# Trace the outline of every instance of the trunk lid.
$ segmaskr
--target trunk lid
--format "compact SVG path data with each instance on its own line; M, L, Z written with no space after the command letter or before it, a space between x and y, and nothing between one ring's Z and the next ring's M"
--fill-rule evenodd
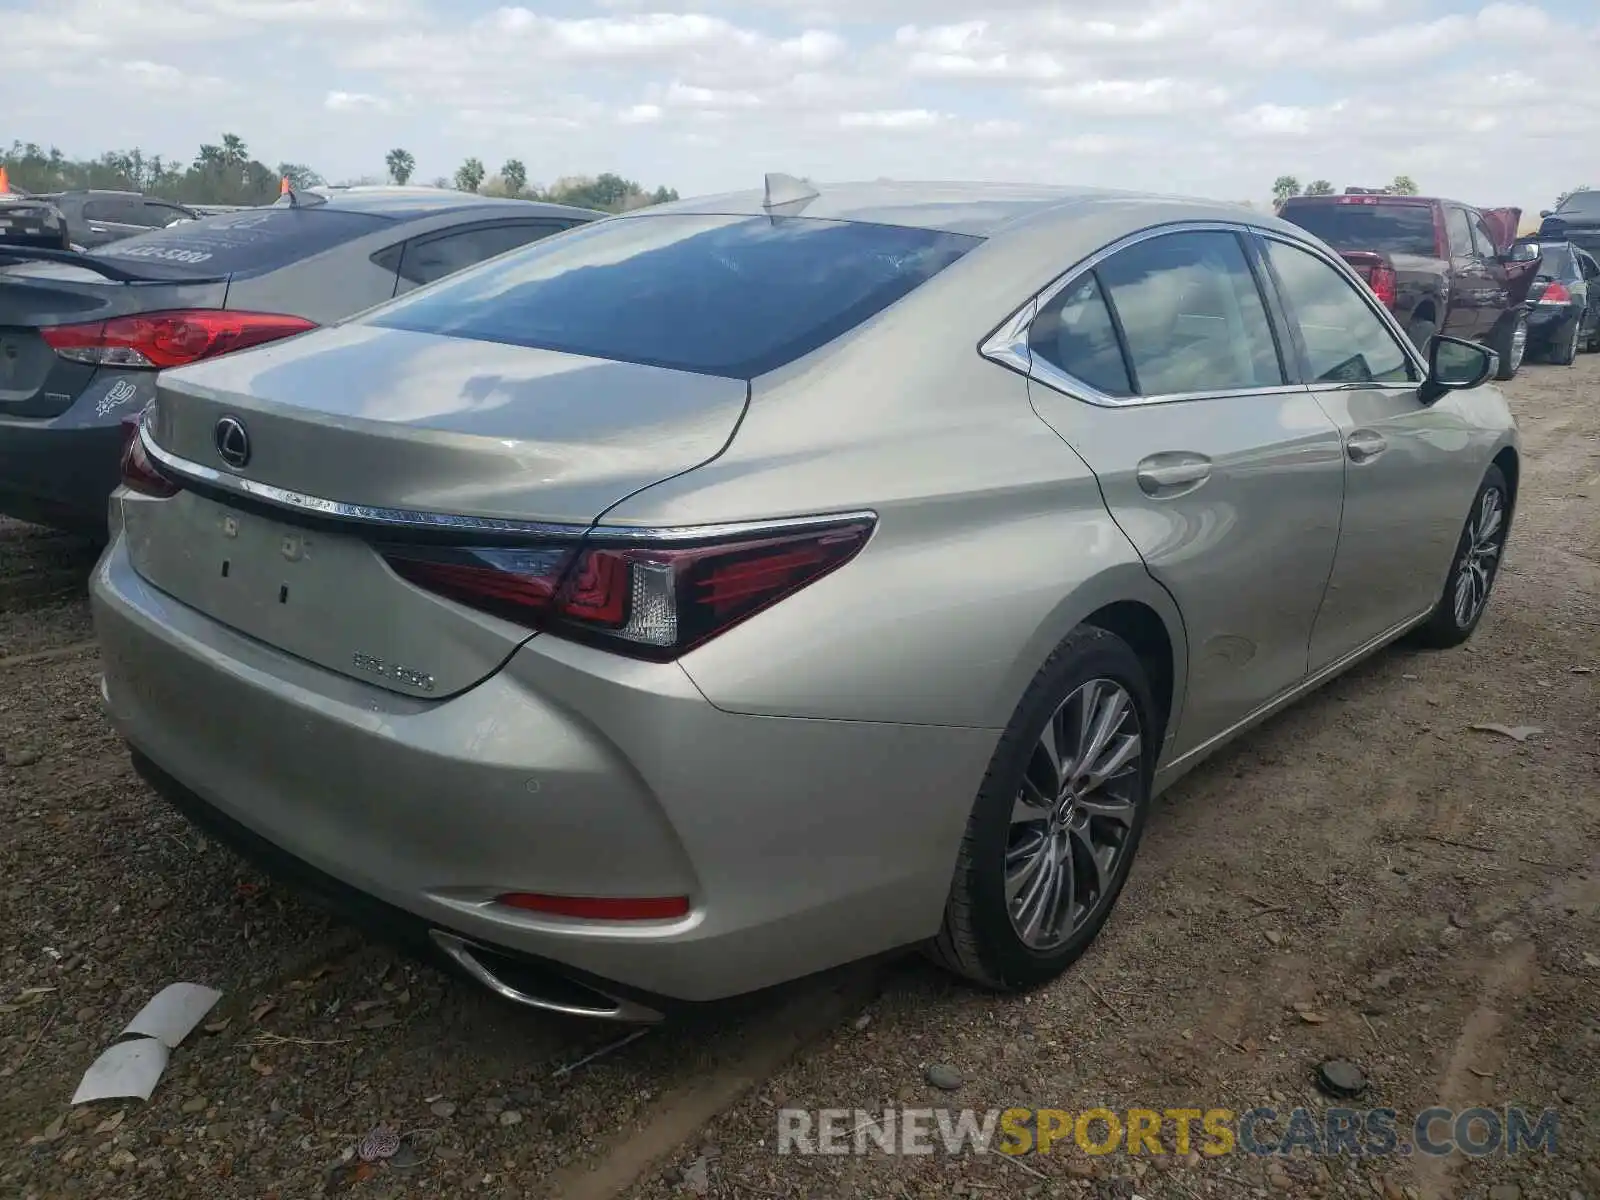
M126 504L128 542L135 566L150 583L234 629L322 667L408 694L439 697L463 690L493 672L531 634L528 628L465 608L401 580L372 546L424 536L383 519L395 510L476 518L482 527L505 521L587 527L608 508L635 491L699 466L722 451L743 413L749 388L745 381L514 346L366 326L345 326L166 373L161 378L149 435L161 451L237 480L298 498L358 507L343 524L317 523L315 513L238 502L224 486L159 502ZM251 455L241 468L230 469L218 455L217 425L230 416L247 431ZM453 544L482 544L485 534L464 530Z
M183 308L222 308L226 297L227 280L121 282L107 279L91 270L60 262L7 264L0 260L0 416L49 418L66 411L93 381L99 367L60 358L38 332L44 327L95 322L129 314Z

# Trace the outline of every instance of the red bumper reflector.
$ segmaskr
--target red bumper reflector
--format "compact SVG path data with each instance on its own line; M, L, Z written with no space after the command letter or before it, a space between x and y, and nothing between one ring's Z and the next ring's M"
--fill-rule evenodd
M615 921L669 920L684 917L691 911L688 897L577 897L508 892L497 897L496 902L505 906L529 911L574 918Z

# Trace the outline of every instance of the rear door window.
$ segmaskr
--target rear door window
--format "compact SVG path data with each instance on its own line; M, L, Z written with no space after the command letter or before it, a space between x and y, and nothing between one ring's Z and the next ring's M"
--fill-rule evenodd
M135 224L136 208L140 206L140 202L119 198L87 199L82 206L85 220L119 224Z
M1136 392L1145 396L1237 391L1282 385L1285 377L1263 300L1239 240L1232 232L1179 232L1139 242L1111 256L1095 270L1124 334Z
M434 282L458 271L560 231L564 225L551 222L488 225L418 238L406 244L397 268L402 290Z
M363 318L372 325L531 347L733 378L752 378L799 358L869 319L966 254L982 239L934 230L815 219L674 214L634 216L593 223L467 270Z
M1472 258L1475 253L1470 222L1465 210L1449 206L1446 210L1446 226L1450 250L1452 258Z
M94 255L125 261L153 277L179 279L258 273L288 265L391 225L388 220L366 214L318 207L257 209L214 216L130 237L90 251Z

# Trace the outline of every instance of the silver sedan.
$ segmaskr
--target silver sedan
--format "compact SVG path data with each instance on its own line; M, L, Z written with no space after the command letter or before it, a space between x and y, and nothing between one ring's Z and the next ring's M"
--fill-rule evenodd
M920 946L981 986L1021 990L1057 976L1092 942L1126 881L1154 796L1232 738L1403 634L1442 648L1468 639L1484 613L1516 501L1520 443L1486 348L1439 336L1422 355L1338 256L1292 224L1207 202L1044 187L880 184L820 187L770 176L766 190L667 205L608 219L486 263L333 327L167 373L131 439L93 596L109 709L145 777L193 819L525 1005L637 1021L900 947Z

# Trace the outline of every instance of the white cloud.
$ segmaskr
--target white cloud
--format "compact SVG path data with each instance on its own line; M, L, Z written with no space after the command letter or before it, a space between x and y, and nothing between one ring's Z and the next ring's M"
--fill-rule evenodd
M334 90L327 93L324 102L324 108L334 112L381 112L389 110L389 103L381 97L366 93Z
M6 65L0 88L8 134L80 155L133 146L186 160L198 144L235 131L265 161L304 161L333 178L381 173L384 152L403 145L416 154L420 179L449 174L470 154L490 164L521 157L536 179L609 170L688 193L757 185L766 169L820 178L969 177L1072 182L1259 199L1279 173L1368 185L1406 172L1428 190L1536 209L1575 183L1600 184L1589 150L1600 135L1600 7L1566 0L1116 0L688 0L313 0L0 0Z

